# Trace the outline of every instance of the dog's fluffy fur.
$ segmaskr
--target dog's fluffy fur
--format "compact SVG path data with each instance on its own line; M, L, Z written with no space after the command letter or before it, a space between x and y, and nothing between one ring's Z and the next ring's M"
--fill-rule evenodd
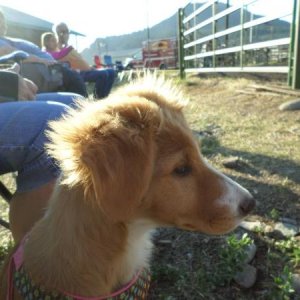
M118 90L105 100L84 104L79 109L71 110L62 120L51 123L49 153L56 158L62 168L62 176L54 192L45 215L34 227L24 248L24 265L34 281L50 289L66 291L84 296L96 296L108 294L130 280L136 271L148 265L152 247L149 232L157 226L171 226L213 234L225 233L236 227L244 216L254 207L254 201L249 192L209 166L202 157L197 143L183 116L182 110L186 102L181 92L169 82L151 75Z

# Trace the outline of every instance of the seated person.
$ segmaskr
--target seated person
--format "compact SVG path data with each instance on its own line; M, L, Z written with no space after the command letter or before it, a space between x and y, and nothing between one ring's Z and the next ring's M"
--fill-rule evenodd
M0 10L0 56L4 55L9 54L18 50L22 50L30 55L24 60L24 63L29 62L36 62L43 63L47 65L56 63L52 56L47 53L43 51L36 45L26 40L10 38L5 36L7 28L6 22L4 14ZM62 68L63 84L64 91L73 92L87 97L87 92L86 87L80 75L69 68L63 66Z
M42 50L46 51L48 53L56 60L61 62L65 62L69 63L70 67L75 70L84 71L90 70L91 68L89 65L82 57L72 46L68 46L61 49L58 48L58 42L56 37L54 33L50 32L49 32L42 34L41 40Z
M91 82L95 83L94 96L100 99L105 97L109 94L115 79L115 71L112 69L106 69L98 70L91 67L88 64L82 57L80 54L73 49L69 48L68 42L69 36L69 29L65 23L59 23L55 28L57 34L58 40L54 41L49 35L44 35L42 39L42 43L46 51L52 52L66 51L66 52L70 51L68 55L64 59L59 57L58 61L68 61L73 68L79 70L81 76L85 82ZM51 41L48 44L49 37ZM79 64L83 67L78 67Z
M69 34L69 29L66 23L62 22L54 26L53 31L55 31L58 39L58 48L61 49L68 47L69 38L70 32Z
M35 97L36 88L34 83L23 78L11 70L0 71L0 94L2 101L8 96L10 100L13 95L24 101L0 102L0 175L12 172L17 172L16 185L16 191L11 200L9 214L10 226L15 242L19 242L24 236L33 226L32 220L38 221L41 217L38 207L45 208L53 190L56 181L60 174L60 171L55 162L45 151L44 145L49 141L44 131L48 128L48 122L60 118L64 112L69 108L64 104L53 101L32 101ZM30 211L30 219L24 218L23 210ZM46 99L50 100L55 100L55 94L53 94ZM8 86L12 89L17 91L9 91Z
M101 59L99 55L94 55L94 65L96 69L99 69L103 67L103 65L101 61Z

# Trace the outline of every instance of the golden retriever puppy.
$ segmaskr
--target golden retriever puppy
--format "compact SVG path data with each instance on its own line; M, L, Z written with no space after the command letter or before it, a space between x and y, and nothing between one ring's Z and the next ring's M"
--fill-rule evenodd
M148 287L148 269L152 246L149 233L158 226L174 226L185 229L211 234L222 234L234 229L247 214L254 208L255 202L249 192L233 181L211 167L202 157L197 143L183 115L182 110L186 102L181 92L170 81L148 76L118 90L105 100L84 104L78 109L72 110L62 120L51 123L49 153L57 159L62 170L61 178L57 184L44 217L32 229L13 256L7 271L11 273L3 297L11 290L9 299L23 299L29 293L40 293L65 295L73 299L84 299L81 297L119 297L123 293L131 293L133 287L140 283L138 294L133 295L138 299L145 299L147 291L141 286ZM28 283L26 293L23 289L22 280Z

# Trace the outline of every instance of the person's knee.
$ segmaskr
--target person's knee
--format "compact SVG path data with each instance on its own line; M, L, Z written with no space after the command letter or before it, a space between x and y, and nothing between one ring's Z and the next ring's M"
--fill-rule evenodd
M55 102L63 104L70 106L74 105L74 101L75 102L79 100L83 100L85 99L82 95L70 92L53 92L51 93L45 93L37 94L36 99L36 101L38 101Z
M85 97L89 96L88 95L87 90L85 85L84 80L80 74L75 71L70 69L66 67L64 67L63 69L62 67L63 73L63 82L65 91L76 93L77 93Z
M50 109L49 120L56 120L60 118L66 112L69 107L69 106L63 103L55 102L51 102L49 108Z
M11 200L10 205L9 212L9 216L10 228L15 242L19 242L32 228L37 221L42 218L44 214L55 185L56 180L53 180L38 188L28 191L15 194Z
M115 78L116 74L116 71L113 69L108 69L107 71L109 76L112 78Z
M12 172L17 171L17 176L16 181L18 194L30 190L34 190L57 178L60 174L60 170L55 161L45 150L45 145L49 143L49 138L45 132L49 129L49 121L59 120L69 107L63 104L54 102L50 102L48 103L41 103L40 110L35 111L40 113L40 119L32 122L32 132L21 137L17 137L18 143L23 148L14 149L13 153L7 153L6 157L14 168L8 171ZM16 137L19 133L15 133Z

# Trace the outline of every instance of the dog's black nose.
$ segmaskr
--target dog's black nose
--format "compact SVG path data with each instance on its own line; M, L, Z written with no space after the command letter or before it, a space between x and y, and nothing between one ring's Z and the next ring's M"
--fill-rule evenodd
M251 212L254 208L256 203L253 197L250 194L246 196L241 200L239 207L239 211L241 215L245 216Z

